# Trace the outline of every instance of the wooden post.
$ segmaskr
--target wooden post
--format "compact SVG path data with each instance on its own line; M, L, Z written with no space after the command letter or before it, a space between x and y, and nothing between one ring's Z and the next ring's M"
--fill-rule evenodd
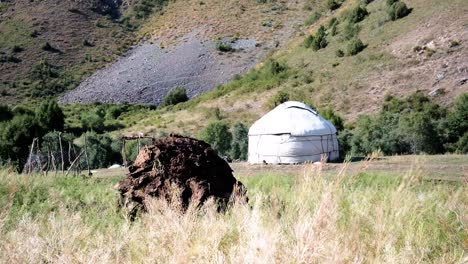
M41 152L40 148L39 139L38 139L36 144L37 146L36 151L36 155L38 156L36 156L38 163L39 168L42 174L44 172L43 169L41 160L40 155L41 157Z
M47 148L47 165L45 174L47 177L48 173L48 172L50 168L51 158L50 146L48 143Z
M85 143L84 141L85 147L84 145L85 149L85 154L87 165L88 172L88 176L91 176L92 174L90 170L89 161L89 159L87 151L87 137L85 133Z
M71 143L69 140L68 145L68 161L70 165L71 163Z
M30 153L28 157L26 165L27 163L28 167L28 174L32 173L31 172L31 160L33 152L34 146L36 139L37 138L33 138L33 140L31 146Z
M66 176L68 175L70 171L73 167L77 160L81 157L84 152L83 150L75 159L71 164L67 171L68 172L64 175Z
M126 152L126 140L124 139L122 139L122 153L123 163L124 167L127 167Z
M62 175L64 172L64 159L63 152L62 143L61 136L61 132L58 132L59 138L59 142L61 157L61 165Z

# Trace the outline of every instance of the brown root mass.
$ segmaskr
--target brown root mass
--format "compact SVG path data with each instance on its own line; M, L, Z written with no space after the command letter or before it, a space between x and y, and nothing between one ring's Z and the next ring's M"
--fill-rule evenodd
M118 187L121 197L121 205L131 209L131 213L135 213L140 209L147 210L148 202L151 198L162 197L170 201L178 200L186 208L190 202L204 203L210 197L215 198L219 204L227 204L233 194L244 195L246 191L242 183L236 180L232 174L232 170L226 161L219 157L209 144L192 138L170 135L172 136L155 140L153 145L143 148L139 153L135 161L129 168L129 172L126 178L119 183Z

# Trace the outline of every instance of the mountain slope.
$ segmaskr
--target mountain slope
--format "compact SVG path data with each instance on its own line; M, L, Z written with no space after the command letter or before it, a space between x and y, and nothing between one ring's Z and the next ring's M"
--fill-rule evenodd
M462 0L440 1L409 0L405 1L412 10L411 14L396 21L389 21L385 1L380 0L371 2L366 8L371 14L358 24L361 29L358 36L368 46L356 56L337 57L337 49L346 49L350 42L343 39L346 23L344 18L347 12L356 6L356 1L347 1L342 8L323 17L309 29L305 30L305 34L314 33L320 25L327 25L331 17L337 17L339 22L337 36L327 35L329 44L326 48L316 51L302 47L305 36L292 39L290 43L274 54L272 58L288 66L288 76L280 79L271 85L264 85L265 80L257 78L263 69L255 70L244 77L198 98L193 101L171 109L154 111L137 116L128 117L128 123L132 124L124 133L142 132L149 133L158 133L163 131L193 134L206 124L213 116L212 112L217 111L228 122L242 121L251 123L269 109L270 100L279 90L289 93L291 99L305 101L319 108L332 107L349 120L353 120L360 114L371 113L379 109L386 94L400 97L419 91L430 94L435 101L444 105L449 105L457 95L468 92L467 69L468 12L467 7Z
M113 61L124 53L137 39L134 31L144 19L144 15L160 9L153 3L145 13L136 12L141 9L143 0L126 1L116 0L85 0L81 1L65 0L45 0L41 1L15 0L0 2L0 83L1 103L12 104L26 100L54 96L75 87L82 79L99 68Z

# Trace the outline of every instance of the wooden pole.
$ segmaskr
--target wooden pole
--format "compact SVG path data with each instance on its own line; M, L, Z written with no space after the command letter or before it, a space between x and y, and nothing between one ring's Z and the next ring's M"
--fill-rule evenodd
M68 145L68 161L70 165L71 163L71 143L69 140Z
M33 138L33 140L31 146L30 153L28 157L26 165L27 163L28 167L28 174L32 173L31 172L31 160L33 152L34 146L36 139L37 138Z
M122 141L122 153L123 163L124 167L127 167L126 152L126 140L124 139L122 139L123 143Z
M85 133L85 139L84 137L85 141L84 143L85 145L85 154L87 166L88 172L88 176L91 176L92 174L90 170L89 159L87 151L87 137Z
M62 175L64 172L64 161L63 150L62 145L61 132L58 132L59 138L59 142L61 157L61 165Z
M82 151L75 159L71 164L67 171L65 175L66 176L68 175L70 171L73 167L76 162L82 155L85 151Z
M48 143L47 148L47 165L45 174L47 177L48 173L48 172L50 168L51 158L50 146Z
M42 174L43 173L44 173L41 160L40 155L41 157L41 152L40 147L39 140L38 138L36 145L37 145L36 152L36 156L38 163L39 168Z

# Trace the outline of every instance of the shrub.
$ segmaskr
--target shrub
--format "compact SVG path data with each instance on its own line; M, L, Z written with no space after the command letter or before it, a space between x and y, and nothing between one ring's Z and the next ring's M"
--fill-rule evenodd
M316 51L320 49L325 48L328 44L327 40L326 39L326 34L325 27L322 25L321 25L318 30L315 36L309 36L305 41L305 47L308 48L312 47L312 49Z
M332 18L329 22L328 27L328 31L331 36L335 36L337 33L337 26L339 22L338 23L338 19L334 18Z
M24 51L24 48L20 47L22 46L14 45L12 49L13 54L14 53L18 53Z
M234 125L233 130L233 137L231 145L231 158L235 160L247 160L248 150L248 128L242 123L239 122Z
M346 18L349 22L353 23L357 23L365 19L369 14L366 8L361 6L357 6L351 10L346 14Z
M222 52L229 52L233 50L233 49L230 43L222 42L221 41L217 43L216 46L217 49Z
M344 39L347 40L353 39L353 38L357 36L360 30L360 26L356 24L349 22L347 22L344 27L343 29L343 33L342 34Z
M359 38L355 38L348 43L346 53L349 56L353 56L359 53L366 48L366 47Z
M220 121L215 121L208 124L199 134L199 138L204 141L210 144L213 149L217 151L220 155L225 156L229 154L231 145L232 135L230 131L228 126L224 122Z
M112 140L109 136L105 135L99 135L95 133L89 132L84 134L80 140L81 144L80 147L84 149L84 136L86 136L86 145L90 168L95 169L101 168L105 168L115 163L122 164L121 149L121 145L116 141ZM84 158L81 160L82 166L84 167L86 166Z
M345 54L344 54L343 50L339 49L336 51L336 56L339 57L344 57Z
M343 118L339 115L331 108L327 108L321 111L320 110L320 115L327 120L333 124L337 130L338 131L342 131L344 128L344 122Z
M411 13L411 9L409 9L405 3L401 1L398 1L389 6L387 12L391 20L394 21L398 19L402 18L410 14Z
M176 105L176 104L188 101L189 99L186 92L186 89L182 87L178 86L167 94L163 100L163 106L165 106Z
M274 96L270 98L268 105L270 109L271 109L281 104L290 100L290 94L284 91L278 91Z
M83 113L80 117L81 125L85 131L93 131L99 133L103 132L105 129L104 120L105 112L100 109L96 109L98 110Z
M270 59L265 65L265 71L274 76L279 74L280 73L285 71L286 69L287 71L287 66L273 59Z
M321 13L320 13L316 11L317 12L315 12L306 20L304 24L307 26L309 26L313 24L319 20L321 16Z
M327 0L327 1L326 5L328 9L333 10L331 11L338 9L341 5L342 3L340 1L334 0Z
M386 4L387 6L391 6L395 3L400 1L399 0L386 0Z

